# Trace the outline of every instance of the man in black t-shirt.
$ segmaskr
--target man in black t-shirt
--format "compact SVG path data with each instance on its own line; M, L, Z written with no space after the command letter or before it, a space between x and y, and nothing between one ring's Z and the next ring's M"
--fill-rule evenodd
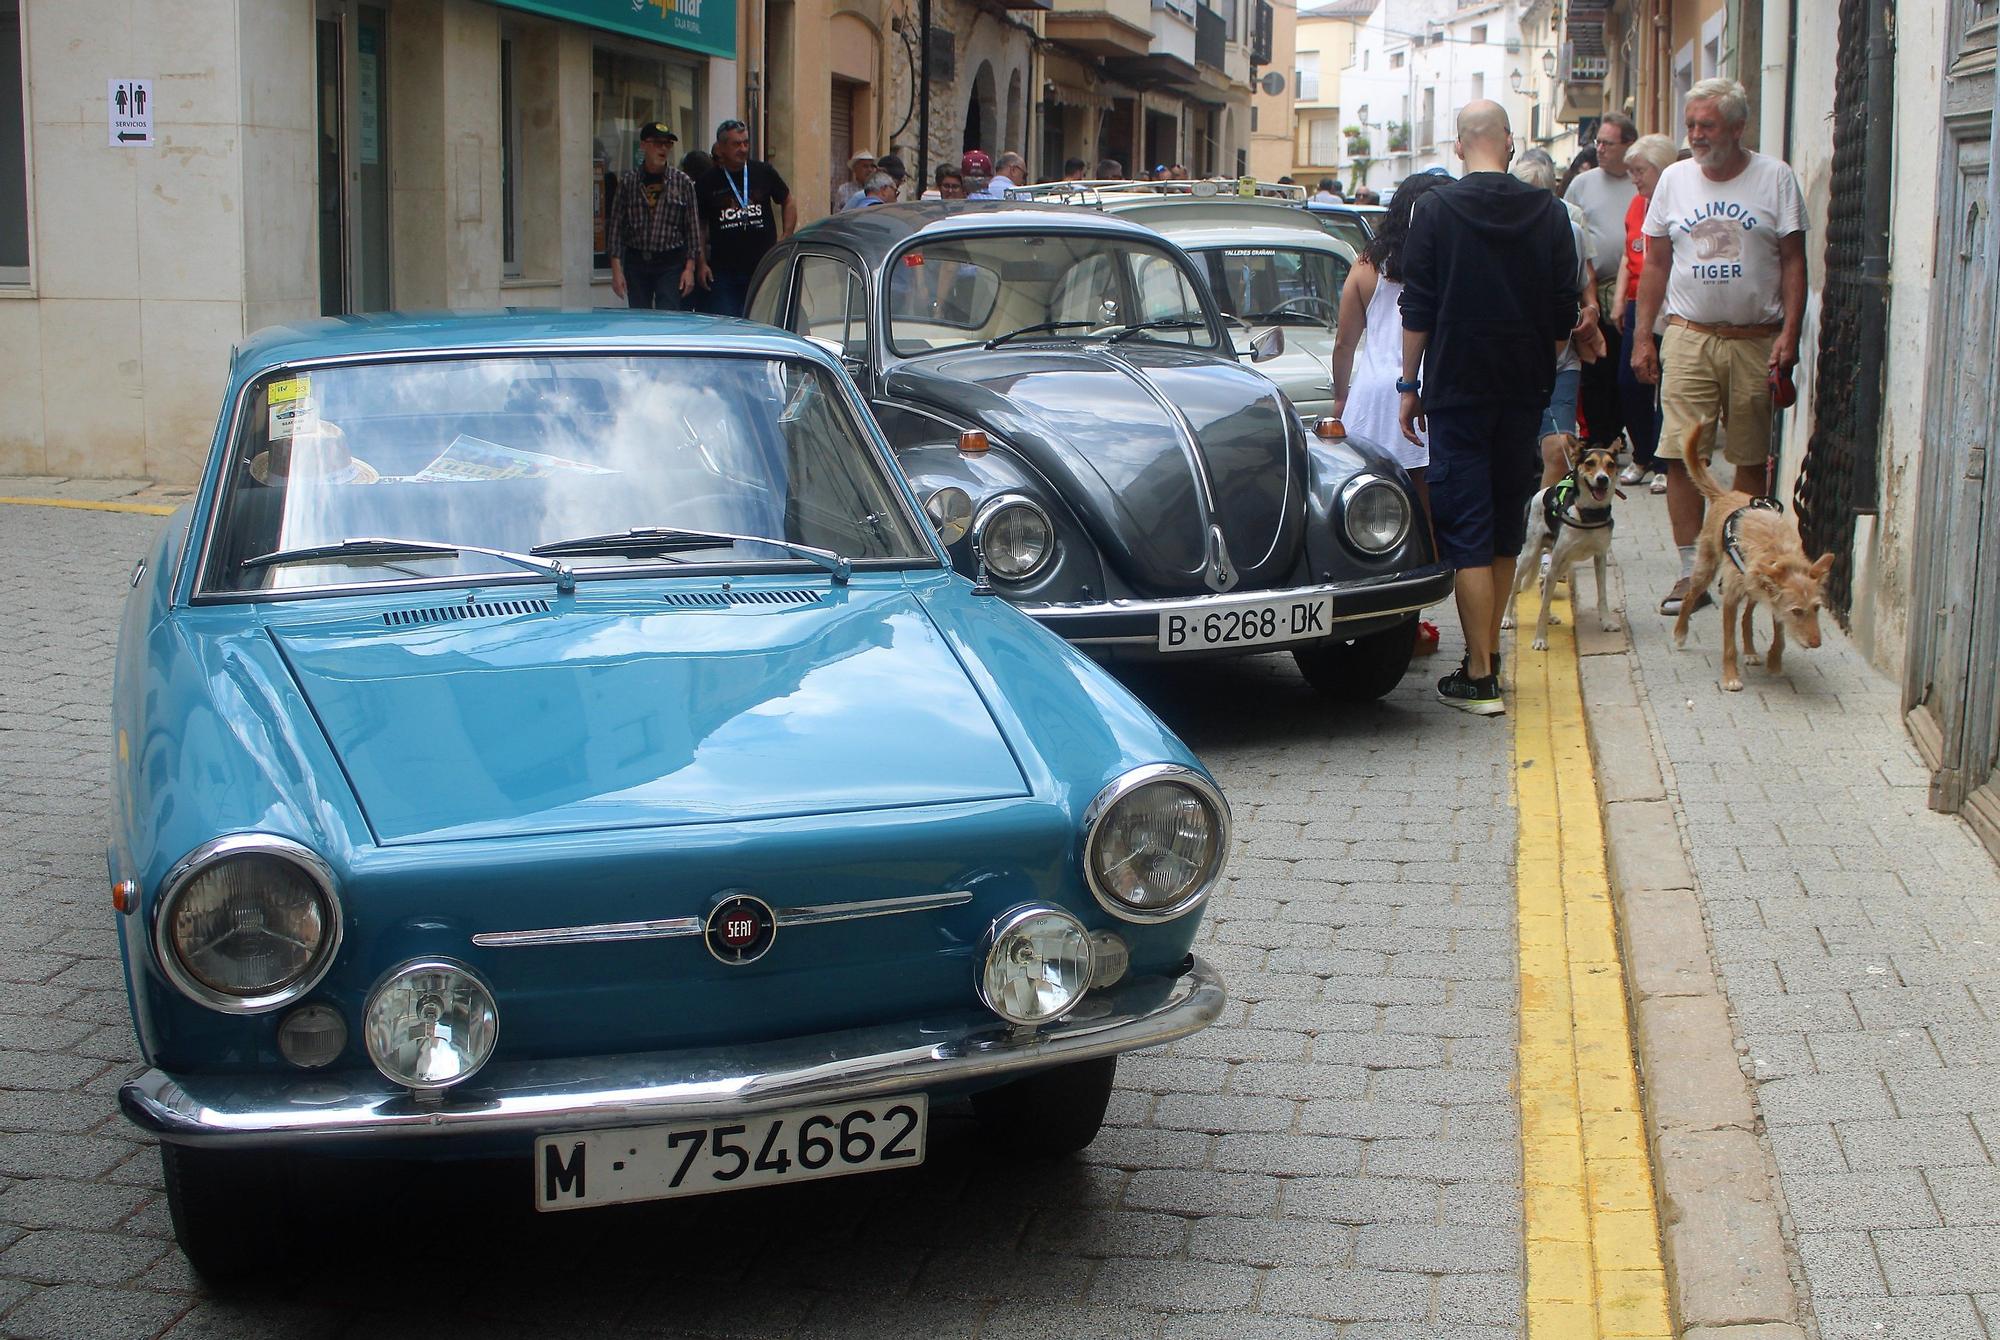
M707 254L702 274L708 290L704 311L720 315L743 316L750 276L765 253L782 237L789 236L796 228L797 206L785 181L768 163L750 160L748 129L741 120L727 120L719 127L716 140L716 165L695 184Z

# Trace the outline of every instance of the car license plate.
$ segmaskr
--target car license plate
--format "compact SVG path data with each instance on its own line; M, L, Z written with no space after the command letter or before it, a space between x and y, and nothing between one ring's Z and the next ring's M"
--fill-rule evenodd
M848 1106L761 1113L733 1122L694 1125L637 1127L541 1136L536 1141L534 1198L537 1210L552 1211L697 1195L782 1182L796 1182L922 1164L926 1145L927 1097L919 1094Z
M1159 617L1158 648L1162 653L1262 645L1325 637L1331 632L1331 595L1266 600L1195 613L1162 613Z

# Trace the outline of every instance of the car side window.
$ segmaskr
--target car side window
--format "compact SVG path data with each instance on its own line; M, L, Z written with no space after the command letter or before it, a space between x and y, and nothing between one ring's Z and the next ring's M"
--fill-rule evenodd
M803 336L833 341L845 356L865 360L869 356L864 291L859 275L843 261L825 256L803 256L798 263L797 299L789 329Z
M1135 322L1188 320L1199 324L1197 328L1183 331L1161 330L1152 333L1152 337L1171 342L1208 344L1211 338L1199 297L1183 272L1169 257L1157 254L1140 254L1135 258L1134 277L1140 310L1125 319Z
M770 270L748 305L746 312L747 319L769 325L778 325L779 311L787 291L791 266L781 262Z

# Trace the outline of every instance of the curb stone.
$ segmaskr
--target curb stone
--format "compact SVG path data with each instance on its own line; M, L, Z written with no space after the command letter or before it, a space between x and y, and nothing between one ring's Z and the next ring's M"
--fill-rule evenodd
M1675 1321L1680 1340L1807 1340L1773 1165L1760 1137L1762 1127L1735 1046L1728 1004L1711 958L1695 878L1677 824L1677 807L1652 737L1650 709L1626 632L1604 633L1586 618L1577 630L1585 719L1600 783L1608 871L1616 909L1642 1079L1648 1138L1653 1150L1664 1252ZM1615 609L1637 618L1623 596L1622 572L1614 564Z

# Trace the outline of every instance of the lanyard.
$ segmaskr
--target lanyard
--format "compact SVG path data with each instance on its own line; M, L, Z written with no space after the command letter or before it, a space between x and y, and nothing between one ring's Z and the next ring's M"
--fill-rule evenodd
M747 209L750 205L750 196L748 165L746 160L742 173L743 186L739 189L735 180L729 177L726 168L723 169L725 181L729 186L740 207Z

